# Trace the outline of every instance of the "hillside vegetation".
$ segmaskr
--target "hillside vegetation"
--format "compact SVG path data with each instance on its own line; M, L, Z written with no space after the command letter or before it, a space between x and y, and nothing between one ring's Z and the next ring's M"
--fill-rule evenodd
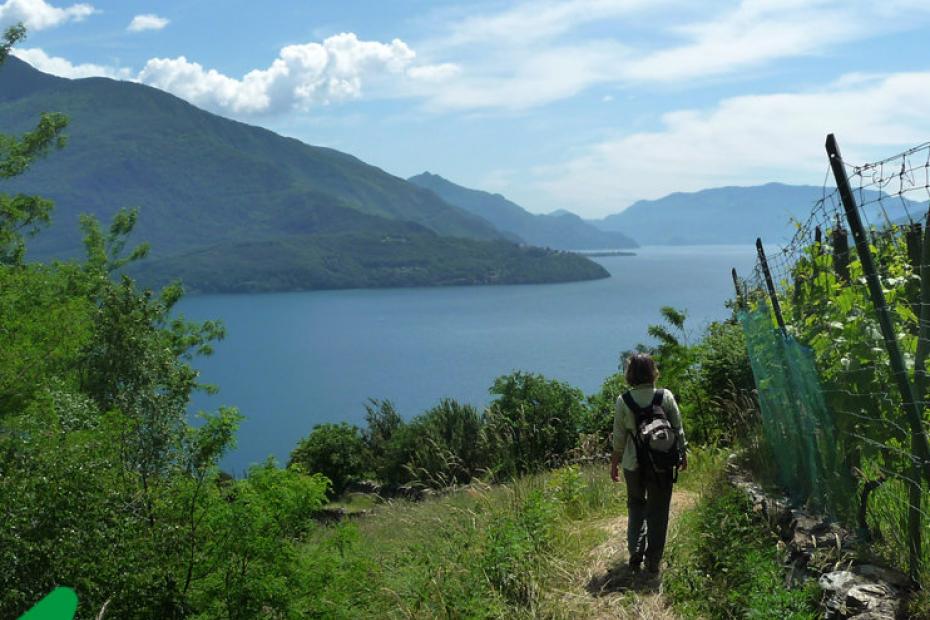
M567 211L562 210L549 214L533 214L500 195L459 186L438 175L425 172L407 179L412 183L431 190L447 202L483 218L496 226L499 230L512 233L525 243L565 250L580 250L634 248L638 243L618 230L602 230Z
M51 226L30 244L31 260L80 256L83 247L77 218L83 212L109 222L122 207L138 208L138 220L129 242L150 242L152 262L134 273L152 286L181 276L192 290L238 292L299 289L487 283L532 283L608 277L597 264L569 256L503 246L504 235L483 219L446 203L434 194L334 149L315 147L258 128L210 114L164 92L143 85L100 78L69 80L42 74L14 57L0 67L0 132L24 133L41 113L52 110L69 116L68 148L4 184L7 192L39 193L57 205Z

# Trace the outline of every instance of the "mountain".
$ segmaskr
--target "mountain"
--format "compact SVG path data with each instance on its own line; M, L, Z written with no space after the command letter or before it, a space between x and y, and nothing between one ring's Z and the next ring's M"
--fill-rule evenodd
M705 244L752 244L758 236L768 243L776 244L790 240L796 229L791 220L806 221L814 204L825 195L822 187L770 183L758 186L713 188L690 193L674 193L659 199L638 201L623 211L600 220L589 221L604 230L623 230L634 234L641 243L650 245ZM884 200L889 217L896 220L906 217L905 206L899 199ZM875 206L867 207L867 217L874 223L882 222L884 217ZM908 203L907 209L914 215L925 212L926 208L914 203ZM878 197L877 192L863 192L867 202Z
M289 289L401 284L437 284L464 279L473 282L572 280L607 276L601 267L552 252L543 262L564 264L548 275L531 263L536 254L513 249L510 271L493 261L501 253L488 250L506 237L486 220L446 203L435 194L339 151L308 145L263 129L207 113L170 94L143 85L100 78L69 80L44 74L12 56L0 67L0 132L18 133L31 129L42 111L60 111L70 117L67 147L35 165L27 173L0 186L0 191L37 193L56 201L52 227L29 241L29 258L69 257L81 253L78 213L91 213L106 223L122 207L141 208L134 240L152 243L152 259L138 271L161 281L185 260L186 272L207 276L230 270L221 281L232 282L243 267L241 252L261 246L260 259L243 274L243 281L266 282L290 281ZM196 290L228 290L208 278L184 283ZM369 265L378 264L362 277L363 268L342 270L337 263ZM324 277L301 280L295 274L330 274ZM384 242L374 253L373 244Z
M463 187L449 181L438 175L426 172L408 179L412 183L431 190L448 203L470 212L490 222L500 230L514 234L529 244L565 250L614 249L637 247L637 243L616 229L608 231L601 230L569 212L562 210L546 215L533 214L500 195Z

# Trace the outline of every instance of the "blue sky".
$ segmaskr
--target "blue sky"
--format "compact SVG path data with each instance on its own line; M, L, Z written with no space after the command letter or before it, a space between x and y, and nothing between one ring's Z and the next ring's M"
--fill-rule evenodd
M822 143L826 132L836 132L848 161L868 161L930 139L930 54L926 52L930 7L928 0L837 1L831 0L735 0L727 2L682 0L535 0L527 2L413 0L316 2L172 1L106 0L72 3L55 0L0 0L0 28L22 20L30 29L29 37L14 53L43 70L70 78L100 75L143 82L178 95L203 108L315 144L338 148L404 178L428 169L463 185L503 193L535 213L564 208L591 218L621 211L635 200L723 185L745 185L774 181L820 184L827 166Z

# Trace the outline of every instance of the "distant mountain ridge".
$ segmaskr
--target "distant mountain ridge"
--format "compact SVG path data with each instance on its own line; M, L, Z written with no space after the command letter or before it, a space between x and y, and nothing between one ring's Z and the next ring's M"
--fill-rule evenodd
M586 222L576 215L564 210L545 215L533 214L501 195L468 188L458 185L436 174L425 172L407 179L412 183L431 190L448 203L470 212L490 222L500 230L515 235L528 244L567 250L619 249L637 247L637 242L616 229L602 230Z
M773 183L743 187L732 186L708 189L687 193L674 193L658 199L638 201L623 211L599 220L588 222L605 230L622 230L634 235L643 245L728 244L752 244L758 236L773 244L789 241L796 229L791 220L805 221L811 212L813 206L824 194L824 187ZM906 209L899 199L885 201L885 207L891 220L906 218ZM907 205L912 215L926 213L926 207L914 202ZM866 192L866 199L871 200L878 196L875 192ZM879 222L884 217L875 212L874 221Z
M484 243L499 243L507 237L484 219L444 202L435 194L339 151L318 147L203 111L172 95L144 85L101 78L70 80L43 74L13 56L0 67L0 132L18 133L31 129L42 111L62 112L70 118L68 147L39 162L23 176L0 185L0 191L35 193L55 200L52 226L29 242L29 258L69 257L82 252L77 214L88 212L107 223L120 207L140 207L135 240L151 242L154 255L140 270L157 281L171 276L181 256L200 265L188 265L186 285L195 290L218 290L216 283L236 280L227 270L248 267L249 290L305 289L356 286L443 284L453 282L486 283L584 279L608 275L599 265L553 254L544 259L538 254L498 245L491 251ZM547 275L541 265L564 264ZM253 262L244 261L241 252L256 252ZM506 256L507 266L494 262Z

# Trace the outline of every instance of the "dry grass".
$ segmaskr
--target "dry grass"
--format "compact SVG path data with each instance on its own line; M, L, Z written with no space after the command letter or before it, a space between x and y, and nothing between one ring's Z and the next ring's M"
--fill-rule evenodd
M627 524L627 515L621 515L582 525L595 533L602 541L586 553L570 576L554 607L560 611L554 617L566 618L674 620L678 618L663 598L660 579L632 575L627 568L626 534ZM696 503L699 494L679 489L673 494L670 519L670 536L675 536L675 523L678 516Z

